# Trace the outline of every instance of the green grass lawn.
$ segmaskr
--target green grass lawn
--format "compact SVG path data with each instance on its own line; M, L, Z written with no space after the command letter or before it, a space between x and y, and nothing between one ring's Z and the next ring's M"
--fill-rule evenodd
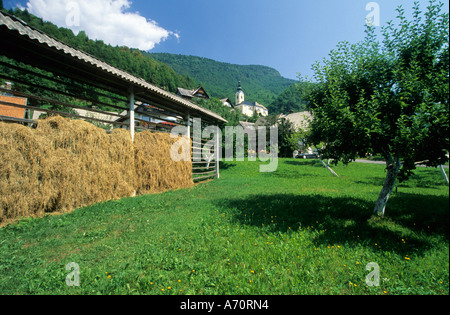
M411 180L400 185L389 202L385 220L372 216L372 210L385 176L384 165L356 164L334 167L340 178L333 177L317 160L280 160L278 171L273 173L259 173L259 162L238 162L224 164L220 179L188 189L103 203L77 210L70 214L25 220L0 229L0 294L209 294L261 294L449 294L449 191L438 169L419 169ZM76 262L81 270L80 287L67 287L66 282L66 264ZM366 264L377 263L380 269L380 287L366 286Z

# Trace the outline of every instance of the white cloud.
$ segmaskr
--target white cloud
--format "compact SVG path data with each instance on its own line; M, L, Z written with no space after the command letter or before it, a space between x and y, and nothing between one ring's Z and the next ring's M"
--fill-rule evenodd
M76 35L81 30L85 31L89 38L93 39L102 40L106 43L113 45L126 46L143 50L150 50L154 48L155 44L158 44L171 36L175 36L179 40L179 34L166 30L158 25L155 21L149 20L137 13L127 12L131 5L131 1L125 0L29 0L26 6L29 12L55 24L61 27L65 27L71 29Z

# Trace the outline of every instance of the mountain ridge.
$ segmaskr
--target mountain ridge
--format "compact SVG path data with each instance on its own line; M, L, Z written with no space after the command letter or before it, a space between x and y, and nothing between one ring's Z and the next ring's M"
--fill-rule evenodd
M267 106L271 104L281 93L299 81L282 77L279 71L271 67L262 65L241 65L218 61L208 58L190 55L163 53L148 53L153 58L168 65L181 75L186 75L192 78L205 88L209 95L216 98L229 98L234 102L234 97L239 81L241 82L247 100L257 102Z

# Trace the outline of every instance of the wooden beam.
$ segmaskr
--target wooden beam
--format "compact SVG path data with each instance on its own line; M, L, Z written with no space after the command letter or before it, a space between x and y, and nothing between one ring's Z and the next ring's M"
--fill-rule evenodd
M129 92L129 110L130 128L130 132L132 141L134 144L135 134L135 108L134 110L135 100L133 87L130 87Z
M199 177L193 178L194 181L198 180L211 179L216 175L213 174L211 175L210 175Z
M218 132L216 135L216 150L215 154L216 164L216 179L220 179L220 154L221 152L220 143L222 139L220 139L219 134Z

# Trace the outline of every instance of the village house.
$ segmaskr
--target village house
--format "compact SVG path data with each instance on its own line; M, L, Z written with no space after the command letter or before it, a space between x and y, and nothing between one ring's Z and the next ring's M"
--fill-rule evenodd
M0 120L4 121L8 121L23 122L26 118L27 112L26 107L28 102L27 98L17 97L7 91L12 91L12 83L6 81L5 84L1 86L0 95Z
M304 112L291 113L287 115L282 114L278 117L280 118L284 118L289 121L292 122L296 131L300 130L307 131L313 118L310 112L306 111L302 111Z
M179 88L177 90L177 95L180 96L185 99L190 101L191 100L194 98L200 98L208 100L210 98L203 87L198 87L197 89L187 90L189 89Z
M234 106L232 102L229 98L224 98L226 99L221 99L221 103L222 102L224 106L234 109Z
M169 130L175 126L176 126L177 120L181 120L181 117L178 118L163 110L151 105L141 103L137 101L135 107L134 105L136 126L139 126L150 129L157 129L157 128ZM122 122L126 124L130 123L129 117L126 115L127 111L125 111L120 114L122 117L114 121L117 122Z

